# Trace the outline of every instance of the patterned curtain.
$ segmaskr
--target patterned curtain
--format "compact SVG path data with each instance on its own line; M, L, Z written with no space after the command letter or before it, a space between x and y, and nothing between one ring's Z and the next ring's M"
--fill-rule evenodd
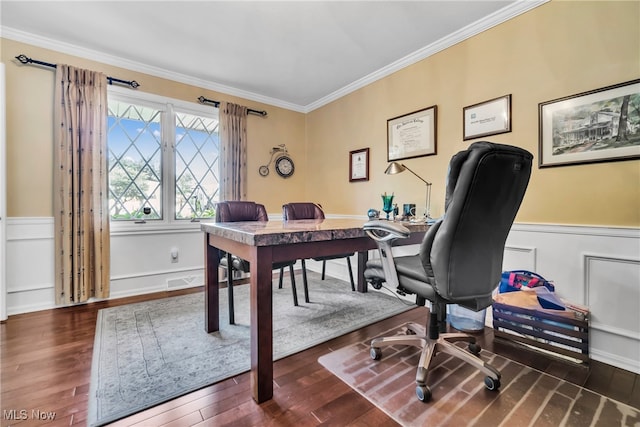
M246 200L247 165L247 133L246 129L247 113L247 107L221 101L220 116L220 183L220 194L219 196L221 201L237 200Z
M57 304L68 304L86 301L92 297L105 298L109 296L110 284L109 268L110 264L109 217L107 183L108 178L106 137L107 125L107 80L104 74L59 64L55 75L54 136L54 175L55 287Z

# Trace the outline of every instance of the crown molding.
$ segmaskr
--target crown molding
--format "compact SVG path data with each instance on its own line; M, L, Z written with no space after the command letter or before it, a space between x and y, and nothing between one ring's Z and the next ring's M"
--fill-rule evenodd
M344 96L406 67L429 57L452 46L513 18L545 3L551 0L517 0L517 1L472 24L410 54L368 75L351 83L336 91L306 106L305 113L310 112Z

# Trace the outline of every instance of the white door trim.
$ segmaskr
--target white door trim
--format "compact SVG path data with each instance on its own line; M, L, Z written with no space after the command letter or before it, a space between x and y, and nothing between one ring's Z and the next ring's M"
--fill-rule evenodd
M5 67L5 63L0 63L0 321L7 320L7 301L6 278L6 113L5 109L6 105Z

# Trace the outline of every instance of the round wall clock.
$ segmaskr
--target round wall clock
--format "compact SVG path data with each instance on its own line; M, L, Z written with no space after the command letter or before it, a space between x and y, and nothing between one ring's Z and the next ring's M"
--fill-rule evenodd
M293 161L287 156L281 156L276 160L275 165L276 172L283 178L287 178L293 175L295 167Z

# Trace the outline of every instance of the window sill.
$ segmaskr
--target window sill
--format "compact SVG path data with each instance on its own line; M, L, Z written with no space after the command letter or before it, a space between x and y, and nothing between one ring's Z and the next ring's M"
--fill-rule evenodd
M201 231L200 224L204 222L210 222L214 219L205 219L198 222L192 222L188 221L180 222L174 222L170 223L157 221L149 221L142 223L137 223L132 221L122 222L110 222L110 235L117 235L151 234L195 233Z

